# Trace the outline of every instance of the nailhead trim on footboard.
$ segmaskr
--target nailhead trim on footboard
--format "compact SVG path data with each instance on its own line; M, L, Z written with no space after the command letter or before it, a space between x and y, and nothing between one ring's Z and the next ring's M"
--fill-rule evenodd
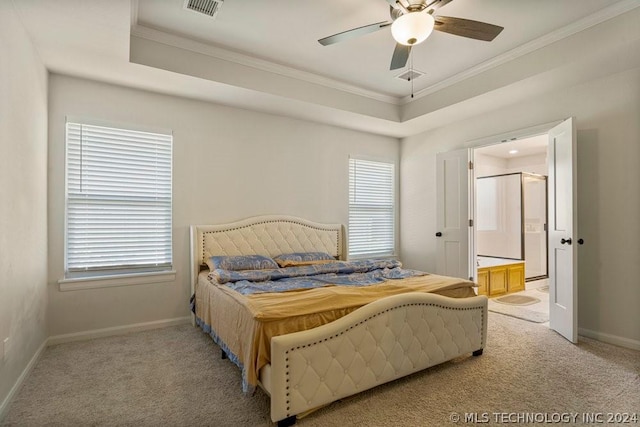
M342 336L346 333L383 315L411 307L424 307L420 312L420 319L406 311L404 315L404 324L407 325L412 322L411 333L404 333L404 326L396 326L397 333L391 333L395 338L395 344L389 345L379 341L390 342L385 333L391 330L389 317L382 328L378 325L366 326L366 331L379 347L371 353L361 378L369 377L366 381L349 379L357 390L361 391L426 368L466 353L477 350L484 345L485 339L483 327L485 313L482 306L461 308L429 303L406 303L377 312L343 330L325 338L302 345L292 347L285 351L286 401L287 417L294 415L291 411L292 403L292 373L290 369L292 353L326 343ZM441 330L435 330L436 334L455 327L453 319L457 319L457 326L462 327L463 320L475 325L471 334L480 338L474 342L459 346L455 343L456 339L450 334L450 340L443 336L436 338L433 326L425 317L436 318L435 322L442 322ZM309 369L314 371L309 377L319 377L313 380L318 383L318 389L322 387L330 391L338 398L344 397L339 389L342 383L350 375L345 368L345 379L338 381L338 389L331 390L324 377L331 367L320 373L316 372L308 360ZM472 315L466 320L457 315L449 316L444 313L468 311L480 312L479 318L475 322ZM305 397L309 405L313 405L317 390L307 390L307 396L296 390L298 398ZM353 362L357 356L362 364L366 359L355 345L348 368L354 369ZM377 361L378 366L370 366L369 362L374 359L378 350L384 352L385 344L389 352L383 359ZM424 345L436 345L440 353L430 358ZM326 363L328 367L334 362L340 366L336 352L330 352L331 363ZM395 354L397 344L403 349L401 357ZM390 356L394 357L400 365L394 366L390 361ZM422 326L422 322L428 326L427 330L419 330L416 326ZM410 341L405 349L400 342L401 340ZM427 339L425 344L419 338L421 334ZM465 341L466 335L458 337L458 341ZM378 338L374 338L374 329L378 329ZM416 340L420 342L419 351L414 344ZM435 314L429 312L429 308L436 308ZM310 357L318 353L314 350ZM301 355L304 360L308 356ZM414 352L413 357L409 352ZM297 383L301 382L299 377ZM407 319L412 316L412 320Z

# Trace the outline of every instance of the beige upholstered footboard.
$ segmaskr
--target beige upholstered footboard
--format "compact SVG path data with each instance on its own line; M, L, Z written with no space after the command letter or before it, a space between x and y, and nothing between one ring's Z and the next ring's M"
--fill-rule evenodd
M275 337L271 341L271 364L268 384L264 384L271 394L271 417L273 421L295 422L295 415L468 353L481 354L486 342L487 324L487 298L483 296L458 299L423 293L408 293L385 298L367 305L331 323L309 330Z

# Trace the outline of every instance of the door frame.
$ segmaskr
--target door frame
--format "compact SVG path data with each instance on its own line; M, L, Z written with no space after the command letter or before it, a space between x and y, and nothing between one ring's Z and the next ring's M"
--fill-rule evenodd
M577 143L575 117L565 119L510 132L470 141L466 145L467 158L475 160L474 155L475 149L528 137L533 137L545 134L549 136L549 142L552 135L567 135L567 127L571 129L570 146L571 152L569 156L563 156L571 162L571 190L571 221L567 224L568 237L560 239L560 243L571 246L573 238L577 244L582 244L582 240L577 238L577 205L576 201L577 169ZM571 307L557 302L558 292L558 272L552 268L549 262L551 248L562 249L551 243L551 223L547 228L548 238L547 265L550 282L550 293L554 292L554 298L550 294L549 306L550 319L549 327L557 332L571 342L577 343L577 309L577 249L571 248L572 261L569 270L562 268L561 269L571 288L563 288L571 299ZM478 277L476 257L477 253L474 222L477 215L475 201L475 183L476 169L474 164L470 164L467 171L468 181L467 201L469 218L468 237L468 272L471 280ZM552 180L552 173L557 166L555 157L551 157L548 162L549 179L556 185L555 177ZM552 207L551 198L556 196L550 196L548 190L547 194L548 204L548 213L547 220L549 224ZM555 322L552 311L554 307L559 309L555 311ZM557 141L554 136L553 148ZM459 199L464 198L464 194L460 194ZM457 152L463 150L452 150L451 153ZM439 253L439 257L447 255ZM437 184L439 192L440 184Z
M523 200L523 205L526 206L526 203L524 203L524 179L525 175L537 179L543 180L545 185L545 227L544 231L545 237L545 252L547 259L545 263L545 274L538 276L531 277L527 279L525 269L525 282L529 281L533 281L547 279L549 278L549 268L548 264L549 248L549 238L548 225L549 221L548 214L549 199L548 182L548 176L542 176L535 174L522 172L523 182L523 194L522 192ZM526 234L527 233L523 232L523 244L527 245L526 244ZM524 225L524 210L523 212L523 227ZM526 257L526 249L524 252Z
M546 134L556 126L564 121L564 119L529 127L491 136L485 137L470 141L467 146L471 149L471 158L474 163L474 167L470 174L470 188L469 195L470 217L474 222L475 225L477 214L475 202L475 184L476 174L474 153L476 149L500 144L515 140L528 138ZM477 252L475 234L475 227L470 227L469 234L469 276L475 280L477 277L477 264L475 261L477 257Z

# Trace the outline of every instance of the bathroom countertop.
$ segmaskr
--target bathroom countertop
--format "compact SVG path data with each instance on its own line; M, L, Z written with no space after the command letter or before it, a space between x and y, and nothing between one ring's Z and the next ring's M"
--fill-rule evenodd
M492 267L496 266L523 263L525 260L521 260L502 258L498 258L478 256L477 259L478 260L477 267L480 268Z

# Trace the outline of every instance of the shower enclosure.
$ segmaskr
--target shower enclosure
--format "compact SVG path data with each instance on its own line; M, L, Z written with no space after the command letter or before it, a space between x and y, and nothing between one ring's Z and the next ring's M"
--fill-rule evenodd
M520 172L476 178L476 248L479 257L486 257L509 260L525 260L525 279L529 280L547 277L547 187L546 176Z

